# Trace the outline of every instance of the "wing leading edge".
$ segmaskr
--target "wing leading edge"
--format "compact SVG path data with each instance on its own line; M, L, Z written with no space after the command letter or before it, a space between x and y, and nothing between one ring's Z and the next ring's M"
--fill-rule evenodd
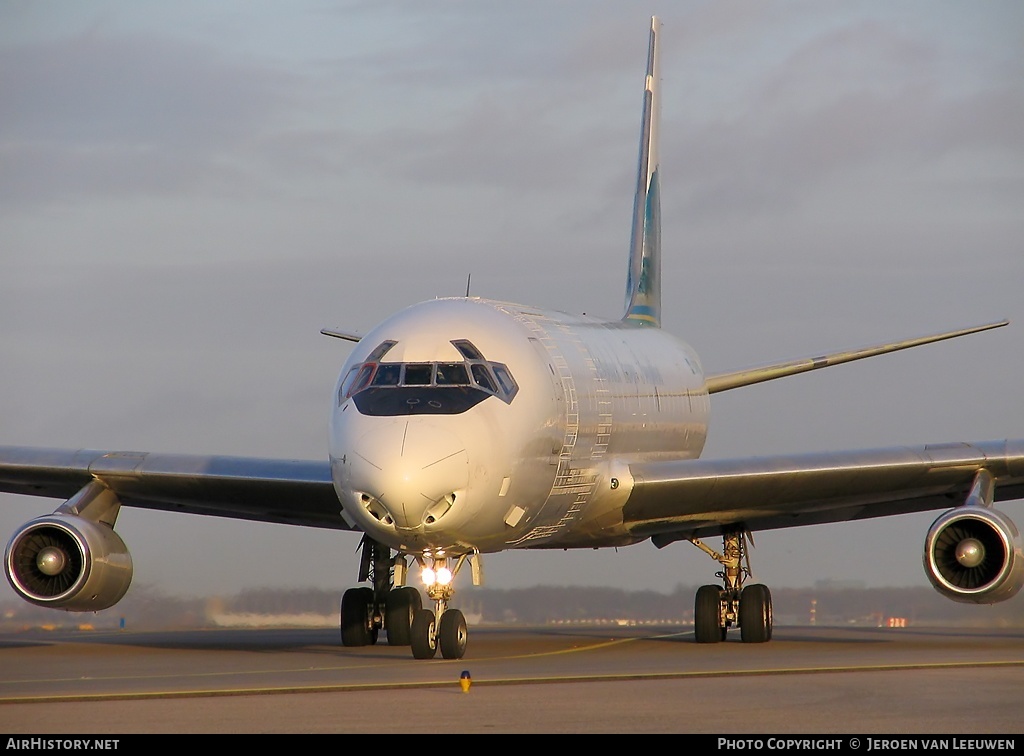
M1001 327L1008 325L1009 320L1002 320L977 326L894 342L824 355L793 360L739 370L706 377L706 386L709 394L736 388L871 357Z
M216 456L204 456L0 446L0 492L69 499L93 481L98 481L113 492L124 506L332 529L352 530L339 515L340 507L327 462Z
M635 535L651 537L657 547L682 539L710 537L739 529L751 531L846 521L955 507L964 503L980 470L988 470L995 482L994 500L1024 499L1024 439L970 443L960 443L726 460L698 460L634 463L628 467L634 483L623 512L625 528Z

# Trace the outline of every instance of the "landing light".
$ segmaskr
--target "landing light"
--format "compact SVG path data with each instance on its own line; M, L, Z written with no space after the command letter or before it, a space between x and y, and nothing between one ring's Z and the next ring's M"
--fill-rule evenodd
M452 582L453 576L451 570L446 567L441 567L436 570L428 567L423 569L421 573L421 580L424 585L428 587L435 585L447 586Z

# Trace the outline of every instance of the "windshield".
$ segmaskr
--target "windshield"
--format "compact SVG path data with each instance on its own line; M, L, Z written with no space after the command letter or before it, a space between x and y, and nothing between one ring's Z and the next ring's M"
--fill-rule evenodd
M383 362L383 358L397 342L388 340L382 343L371 352L366 361L351 368L339 388L338 405L351 397L361 413L371 415L430 414L459 414L493 395L506 403L511 403L519 388L506 365L486 360L481 352L468 340L451 341L465 359L461 362Z

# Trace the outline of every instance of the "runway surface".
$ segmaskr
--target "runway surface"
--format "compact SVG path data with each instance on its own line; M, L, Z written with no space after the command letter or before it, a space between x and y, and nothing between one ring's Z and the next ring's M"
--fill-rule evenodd
M690 628L474 628L464 660L413 660L407 646L340 647L335 630L203 630L175 632L31 633L0 635L0 734L263 733L540 733L883 734L1013 734L1024 729L1024 630L777 628L770 644L742 644L737 635L722 644L696 645ZM470 677L468 692L459 683L464 672Z

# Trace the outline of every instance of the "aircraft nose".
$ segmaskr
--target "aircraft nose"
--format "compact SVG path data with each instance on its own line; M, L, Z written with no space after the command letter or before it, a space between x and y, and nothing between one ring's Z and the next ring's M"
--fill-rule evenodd
M363 505L375 519L400 530L414 530L437 522L453 505L460 491L465 491L468 481L468 455L464 444L457 435L434 424L407 420L402 420L371 429L359 440L354 451L352 470L352 488L360 494Z

